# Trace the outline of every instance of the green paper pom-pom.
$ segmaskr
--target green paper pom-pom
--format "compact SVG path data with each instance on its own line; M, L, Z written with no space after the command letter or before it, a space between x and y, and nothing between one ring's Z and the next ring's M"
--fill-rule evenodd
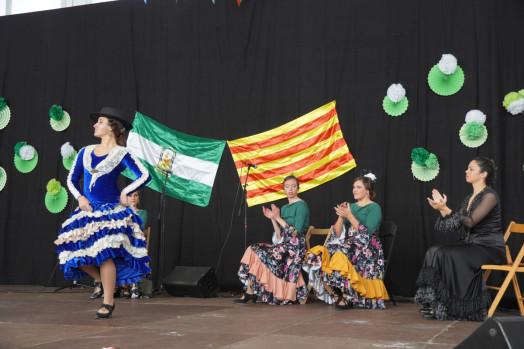
M61 106L57 105L53 105L50 109L49 114L51 118L57 121L59 121L63 118L64 112Z
M524 98L523 95L520 94L516 92L510 92L505 96L502 105L507 109L509 105L513 102L522 98Z
M431 153L428 157L425 162L425 166L430 169L431 169L435 168L438 164L437 156L435 154Z
M524 89L520 90L517 92L522 96L524 97Z
M14 150L16 155L19 156L20 156L20 150L23 146L27 145L27 143L23 141L21 142L19 142L15 145Z
M0 110L1 110L8 104L6 103L4 98L0 97Z
M51 194L52 195L57 195L60 191L62 187L60 182L55 179L51 179L47 184L46 186L47 192Z
M468 122L466 128L466 132L467 138L472 139L477 139L482 136L483 136L484 132L485 129L483 125L477 122Z
M423 148L414 148L412 151L411 156L412 160L418 165L422 166L426 166L425 163L430 154Z

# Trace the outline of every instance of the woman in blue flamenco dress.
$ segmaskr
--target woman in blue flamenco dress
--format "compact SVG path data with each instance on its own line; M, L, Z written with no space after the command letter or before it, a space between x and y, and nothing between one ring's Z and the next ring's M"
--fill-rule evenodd
M147 255L145 239L141 230L142 219L129 207L128 196L142 187L150 180L149 173L136 157L125 148L126 133L132 126L125 118L120 110L104 106L101 111L90 115L95 122L94 135L102 140L100 144L86 146L79 151L67 179L67 184L71 193L78 201L79 206L63 224L58 233L58 238L55 242L61 269L63 269L65 278L75 280L83 278L87 274L94 278L96 287L91 299L95 299L103 296L103 303L94 318L108 318L115 308L114 293L115 285L131 284L139 281L151 269L145 264L151 260ZM117 187L118 177L125 168L129 168L138 178L122 190ZM83 189L79 184L83 176Z

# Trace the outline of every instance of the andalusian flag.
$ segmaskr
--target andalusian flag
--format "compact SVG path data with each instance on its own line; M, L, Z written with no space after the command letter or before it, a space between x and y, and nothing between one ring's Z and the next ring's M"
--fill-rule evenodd
M274 129L255 135L228 142L241 182L245 181L246 170L245 163L257 165L256 169L251 168L248 178L247 193L247 201L250 206L272 201L285 197L282 184L283 179L292 173L300 180L300 191L308 190L327 182L353 169L356 165L354 158L350 153L342 134L335 106L333 101L295 120Z
M158 162L163 147L170 146L176 150L176 156L172 168L172 175L167 180L166 195L203 207L208 205L217 170L225 145L225 141L209 139L188 135L171 129L136 111L134 122L127 140L127 148L133 152L147 168L152 178L147 186L159 192L162 190L162 182L166 178L154 170ZM131 171L127 170L122 173L130 178L135 178Z

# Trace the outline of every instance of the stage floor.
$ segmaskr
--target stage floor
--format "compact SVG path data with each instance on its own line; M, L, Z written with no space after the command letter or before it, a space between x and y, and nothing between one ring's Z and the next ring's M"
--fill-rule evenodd
M338 311L324 303L313 300L304 305L270 306L263 304L233 304L233 297L227 293L219 293L220 297L206 298L172 297L164 293L149 299L116 299L116 309L111 318L99 320L92 318L102 301L89 301L90 289L67 289L54 293L55 289L36 286L0 286L0 348L103 348L112 346L116 348L265 348L440 348L453 348L482 324L475 322L424 320L418 312L419 307L407 302L387 303L388 310L353 309L345 311ZM508 313L499 312L494 316L516 316Z

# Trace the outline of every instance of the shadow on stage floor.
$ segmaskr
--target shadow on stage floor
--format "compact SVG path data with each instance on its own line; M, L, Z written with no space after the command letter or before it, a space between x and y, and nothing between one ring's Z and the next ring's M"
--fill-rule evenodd
M110 319L99 320L92 318L102 301L89 301L90 289L65 289L55 293L55 288L32 286L0 286L0 348L104 348L112 346L116 348L265 348L425 348L453 348L482 324L475 322L424 320L418 312L419 307L409 302L387 303L388 310L353 309L345 311L338 311L324 303L312 300L305 305L273 306L262 304L233 304L234 295L220 292L216 298L202 298L172 297L164 293L149 299L116 299L115 311ZM517 316L511 312L497 312L494 316Z

